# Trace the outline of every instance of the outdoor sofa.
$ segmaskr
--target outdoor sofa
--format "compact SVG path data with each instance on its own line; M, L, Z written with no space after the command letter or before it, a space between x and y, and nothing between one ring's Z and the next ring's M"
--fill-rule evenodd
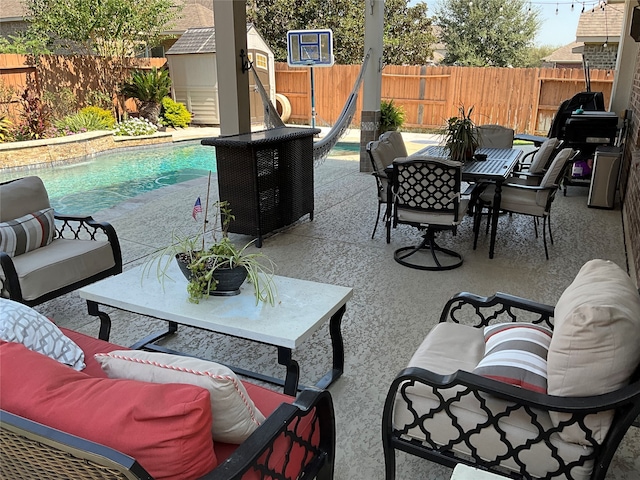
M35 332L22 330L28 338L21 342L0 340L0 459L0 478L53 479L71 478L188 480L193 479L278 479L315 478L326 480L333 478L335 439L335 424L332 399L328 391L308 387L294 398L245 381L240 382L227 367L190 357L130 350L71 330L45 325L34 310L13 301L0 299L0 316L8 319L7 309L19 304L18 322L31 329L40 322L46 331L35 343L41 347L55 337L55 342L72 340L83 353L84 359L68 357L76 354L74 347L54 348L46 355L27 348ZM6 339L8 329L5 323L2 332Z

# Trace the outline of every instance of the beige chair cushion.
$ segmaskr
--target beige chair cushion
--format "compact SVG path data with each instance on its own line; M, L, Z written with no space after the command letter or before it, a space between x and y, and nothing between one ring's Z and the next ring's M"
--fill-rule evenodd
M404 157L408 156L405 144L402 137L401 133L397 131L388 131L379 136L379 140L385 140L390 142L393 146L395 150L395 157Z
M554 150L557 146L560 141L556 138L549 138L542 144L534 155L531 164L529 168L529 173L535 174L539 174L543 172L548 162L550 157Z
M484 356L485 346L483 329L452 323L439 323L429 333L410 361L408 367L418 367L445 375L461 370L471 372ZM459 401L454 401L450 408L463 431L469 431L487 419L475 397L466 395ZM502 420L500 426L514 443L523 442L537 432L529 416L519 409ZM546 473L559 467L547 446L540 445L520 457L528 466L527 472L535 477L544 477ZM425 422L432 441L443 446L459 437L460 433L447 414L440 412ZM485 429L480 436L472 436L470 440L482 458L492 461L498 455L507 453L503 443L499 441L499 433L492 429ZM425 414L440 405L440 401L431 388L423 384L406 389L413 408ZM585 447L563 441L556 435L552 435L551 442L558 450L558 455L568 462L590 451ZM394 426L404 425L414 420L402 398L398 393L394 407ZM572 471L573 479L588 480L592 469L592 462L582 467L575 467ZM485 396L486 406L495 412L503 411L507 403L490 396ZM535 410L538 420L546 430L552 427L548 412ZM445 391L437 391L447 400L452 399L463 387L456 387ZM408 437L424 441L425 433L417 427L409 430ZM455 444L452 449L463 454L469 454L471 450L464 444ZM503 462L502 466L519 472L519 468L514 462Z
M256 407L243 385L231 369L217 363L189 357L153 352L125 350L94 355L109 378L127 379L157 383L179 383L196 385L209 390L213 419L212 434L215 441L237 444L244 442L265 420L264 416Z
M376 167L376 171L383 173L386 167L392 164L397 157L396 150L393 144L388 140L380 140L372 143L371 149L371 153Z
M111 245L105 241L54 239L51 244L13 258L14 265L20 282L23 298L28 301L33 300L45 294L84 279L113 267L115 262ZM5 280L4 274L0 269L0 280Z
M598 395L614 391L627 384L631 375L640 362L640 297L633 283L625 272L613 262L598 259L587 262L581 269L572 283L563 293L555 307L555 325L548 356L548 394L572 397ZM603 412L586 418L586 424L594 433L596 440L603 441L611 424L612 412ZM585 443L584 434L578 427L564 430L562 439L576 443ZM556 426L562 418L560 414L552 414L552 420Z
M422 212L413 210L398 208L397 209L398 220L402 222L410 222L420 224L424 226L433 225L444 225L451 226L458 225L463 219L465 215L469 201L468 199L460 199L458 206L458 210L457 221L454 214L449 212L445 213L427 212Z
M29 176L0 186L0 222L4 222L18 218L33 212L46 209L50 207L49 198L43 183L39 177Z
M482 125L477 127L479 147L492 148L512 148L514 137L514 130L500 125Z

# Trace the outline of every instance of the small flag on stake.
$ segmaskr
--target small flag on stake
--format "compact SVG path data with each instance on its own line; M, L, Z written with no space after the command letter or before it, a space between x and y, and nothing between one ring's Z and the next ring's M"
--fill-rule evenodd
M202 208L201 201L200 197L198 197L194 205L192 213L194 220L197 220L197 214L202 212Z

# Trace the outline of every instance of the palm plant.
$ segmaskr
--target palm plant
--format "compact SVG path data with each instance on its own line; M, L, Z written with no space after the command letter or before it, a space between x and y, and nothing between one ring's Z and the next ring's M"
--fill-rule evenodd
M380 108L381 115L380 122L380 133L383 133L387 131L394 131L401 127L405 120L405 113L402 107L394 104L393 99L388 101L382 100Z
M121 86L120 93L126 98L133 98L138 100L140 116L155 124L157 124L161 109L163 98L170 94L171 81L168 69L158 69L154 67L152 70L148 71L137 70L132 73L130 79Z

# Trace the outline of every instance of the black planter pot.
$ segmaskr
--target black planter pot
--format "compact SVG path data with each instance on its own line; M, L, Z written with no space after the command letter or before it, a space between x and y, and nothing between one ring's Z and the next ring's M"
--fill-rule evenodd
M240 293L240 288L246 279L247 275L247 269L243 266L237 266L232 268L222 268L216 269L213 273L213 277L217 282L215 290L210 290L209 295L216 296L232 296ZM176 260L180 269L187 280L191 280L192 276L192 272L188 268L188 264L177 253Z

